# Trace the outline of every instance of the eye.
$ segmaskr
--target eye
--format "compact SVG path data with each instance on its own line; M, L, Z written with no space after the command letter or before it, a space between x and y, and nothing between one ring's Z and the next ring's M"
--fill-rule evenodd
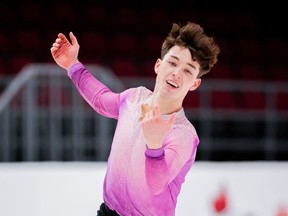
M168 63L172 66L176 66L176 63L171 61L169 62Z
M186 74L187 73L191 75L192 75L192 72L190 70L186 69L184 70Z

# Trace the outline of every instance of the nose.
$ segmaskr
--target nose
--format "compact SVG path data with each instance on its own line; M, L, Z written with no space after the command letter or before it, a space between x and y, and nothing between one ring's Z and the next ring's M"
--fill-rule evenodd
M175 72L174 70L173 75L174 77L179 79L180 77L181 72L180 69L175 69Z

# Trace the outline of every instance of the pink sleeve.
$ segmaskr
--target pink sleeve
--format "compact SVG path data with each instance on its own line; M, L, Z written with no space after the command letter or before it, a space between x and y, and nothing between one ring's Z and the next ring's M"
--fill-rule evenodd
M179 181L184 181L185 176L188 171L194 162L196 150L198 145L199 141L198 137L193 135L193 133L181 137L176 132L169 136L174 138L166 140L162 148L156 149L149 149L146 145L145 157L146 155L145 170L146 174L147 182L151 189L154 194L158 194L165 190L169 183L177 177Z
M129 93L129 91L125 91L121 93L114 93L106 86L98 80L79 62L70 67L68 71L68 76L70 77L80 94L93 109L100 114L104 116L117 119L119 112L119 108L122 101L125 100Z

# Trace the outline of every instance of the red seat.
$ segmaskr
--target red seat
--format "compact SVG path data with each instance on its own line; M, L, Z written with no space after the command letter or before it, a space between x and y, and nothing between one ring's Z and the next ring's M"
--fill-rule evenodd
M103 5L98 2L94 1L93 3L89 4L84 4L82 10L81 16L79 17L81 20L81 22L85 22L83 24L95 26L97 29L98 27L97 31L104 28L107 23L109 24L111 20L113 20L114 16L113 17L110 13L111 9L107 10L107 8ZM113 18L111 19L111 15Z
M161 50L162 44L165 38L160 35L154 34L148 34L143 40L143 49L144 55L145 55L150 58L160 58L161 56Z
M226 38L218 38L218 37L215 39L216 45L217 43L220 48L220 51L219 58L222 62L226 63L226 62L228 63L233 60L233 53L234 55L233 48L233 43Z
M13 23L15 21L16 17L14 11L15 13L15 7L11 5L8 4L10 3L0 2L0 22L3 23L1 22L8 23Z
M150 7L146 9L145 10L144 17L144 21L143 25L146 24L145 29L146 27L149 31L159 33L161 34L171 27L171 23L168 14L164 11L166 10L162 10L156 7Z
M197 10L190 7L186 7L185 9L184 7L180 9L182 10L175 10L171 11L170 17L172 22L175 22L176 20L184 24L189 20L197 20L197 16L199 19L197 12Z
M279 92L278 94L277 92L276 99L276 108L281 111L288 111L288 92Z
M273 62L276 64L281 64L288 61L287 51L288 49L288 45L286 40L280 39L271 39L267 41L265 41L263 42L262 47L263 53L262 51L262 56L265 61L269 63L269 62Z
M233 29L230 28L230 30L236 33L241 34L241 36L253 36L257 35L258 31L259 31L257 21L253 15L244 13L237 13L237 15L233 16L231 20L232 24L231 27L233 27Z
M256 64L242 64L244 65L239 65L239 71L238 69L239 74L239 78L245 80L263 80L264 78L264 74L265 73L261 72L260 66Z
M286 81L287 83L288 79L288 66L286 65L271 65L269 69L269 72L268 73L271 79L278 81Z
M37 105L41 107L45 107L50 105L54 105L52 103L53 100L51 96L52 92L51 86L40 86L36 93L36 97ZM56 101L61 103L61 106L67 107L71 106L72 102L71 97L71 93L70 89L68 89L62 88L59 95L56 96L59 97L59 102L57 98Z
M200 94L198 90L194 90L196 91L189 91L185 98L184 97L183 105L184 109L186 108L190 108L195 109L199 108L200 104Z
M143 61L142 66L141 66L143 71L143 75L145 76L152 77L156 77L156 74L154 68L156 62L156 58L155 60L153 59L145 59L147 60Z
M205 31L209 31L213 32L218 35L227 35L231 34L231 30L233 27L233 22L231 18L228 14L223 13L219 13L219 11L215 10L211 11L208 12L210 13L198 13L197 16L201 21L200 25L204 27Z
M34 30L24 29L20 29L14 36L14 40L13 38L15 50L18 52L27 53L28 51L30 55L35 55L35 57L42 53L44 49L42 40L40 37L39 32L38 32Z
M138 28L144 24L142 23L147 21L146 20L142 20L142 16L141 16L143 11L136 8L131 7L127 6L123 6L115 8L115 10L111 10L111 11L113 15L113 20L117 20L117 27L118 25L121 29L118 30L122 30L124 29L128 31L134 30Z
M4 60L3 62L1 58L0 60L0 77L2 75L6 75L6 73L8 73L6 66L6 63L5 65Z
M266 100L265 95L263 92L251 91L248 91L241 93L241 108L251 110L264 110L266 106Z
M207 75L204 75L205 77L215 79L232 79L233 77L232 69L230 69L229 65L225 64L221 64L220 62L216 64Z
M140 68L132 59L118 58L113 60L112 59L111 66L110 64L112 70L116 75L120 77L131 76L139 76L140 72L141 74Z
M28 55L27 55L19 54L21 55L17 55L13 56L9 63L10 64L11 72L12 74L16 74L16 73L20 72L21 69L23 69L23 67L31 63L34 63L34 58Z
M127 33L118 33L111 38L111 47L113 47L113 51L114 55L118 56L131 57L137 57L141 55L139 54L142 54L140 50L140 41L139 41L133 36Z
M72 24L78 23L77 21L79 13L80 12L75 10L80 9L75 6L73 6L72 2L56 1L49 5L50 14L54 14L50 16L49 15L50 22L51 24L58 25L65 24L63 25Z
M237 109L238 106L237 105L235 96L230 92L224 91L213 91L211 94L211 104L212 108L217 109Z
M108 57L109 57L111 51L110 46L109 40L106 38L104 34L93 31L89 31L87 32L83 32L83 33L79 35L79 37L78 41L81 47L81 49L83 53L83 57L88 58L94 58L98 57L104 59Z
M239 38L236 42L236 44L234 52L235 54L234 56L241 61L240 64L242 64L246 62L251 63L258 63L261 59L262 50L261 49L258 38L256 38L249 36L251 37L247 37Z
M8 36L5 32L0 31L0 53L4 54L5 53L9 52L11 48L9 45L10 44L10 40Z
M48 13L46 17L45 10L45 6L39 3L35 2L30 2L24 1L26 2L21 2L17 5L19 5L17 13L22 22L26 22L30 24L28 25L31 26L34 24L36 25L34 26L40 26L38 25L44 26L49 23L47 16L51 17L49 15Z

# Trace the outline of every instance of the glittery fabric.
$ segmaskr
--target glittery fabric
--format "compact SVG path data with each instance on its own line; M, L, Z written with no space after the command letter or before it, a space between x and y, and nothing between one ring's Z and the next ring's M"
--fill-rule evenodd
M141 132L141 125L138 121L141 111L141 104L148 103L153 93L148 89L144 87L131 88L119 93L114 93L94 77L88 71L81 63L76 63L68 71L68 75L72 80L79 92L95 111L107 117L116 119L118 120L109 157L107 164L107 170L104 181L103 194L103 199L110 209L117 211L119 215L128 216L174 216L178 196L186 175L195 161L196 151L199 141L197 134L193 126L186 117L183 109L177 113L171 129L168 133L164 140L162 148L154 150L148 149ZM163 119L168 119L170 115L163 115Z

